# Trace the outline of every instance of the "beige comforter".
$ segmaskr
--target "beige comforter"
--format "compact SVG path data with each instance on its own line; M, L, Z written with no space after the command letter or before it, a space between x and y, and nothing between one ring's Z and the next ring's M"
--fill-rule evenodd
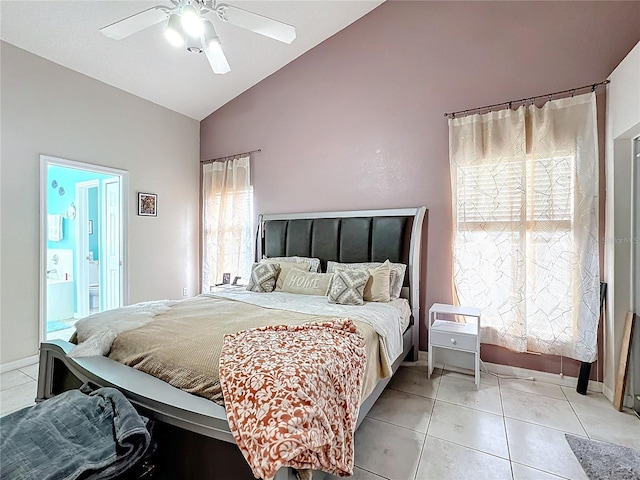
M223 399L219 379L219 361L224 335L253 328L271 325L298 325L310 322L322 322L332 317L270 309L227 299L205 296L199 296L176 303L168 312L161 314L145 326L119 334L113 342L109 358L154 376L178 388L223 404ZM366 362L364 380L362 386L362 399L366 398L380 379L388 375L389 367L381 356L378 335L372 327L355 319L354 323L365 340Z

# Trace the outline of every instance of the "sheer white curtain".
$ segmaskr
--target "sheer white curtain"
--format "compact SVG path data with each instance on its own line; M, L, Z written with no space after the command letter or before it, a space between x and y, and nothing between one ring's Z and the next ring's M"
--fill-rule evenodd
M460 304L482 308L481 341L506 347L516 351L529 351L566 356L588 362L594 361L597 353L597 326L599 314L598 186L598 156L595 93L546 102L543 107L527 106L449 120L453 215L454 294Z
M217 161L202 165L202 214L203 235L202 274L202 292L209 292L211 286L222 282L223 273L230 273L232 280L237 274L247 281L253 259L253 191L250 181L250 156L244 156L224 161Z

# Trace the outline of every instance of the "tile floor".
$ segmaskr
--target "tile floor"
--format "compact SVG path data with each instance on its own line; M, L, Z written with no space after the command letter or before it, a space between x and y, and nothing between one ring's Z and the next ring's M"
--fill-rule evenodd
M563 435L569 433L640 449L640 420L629 410L618 413L601 393L591 393L582 397L574 389L537 381L502 379L482 373L481 388L476 391L472 376L446 371L436 371L431 379L427 379L426 367L403 365L356 433L356 467L352 480L434 480L459 479L524 480L587 479Z
M34 405L37 392L38 363L25 367L0 374L0 417L30 405Z
M578 395L574 389L541 382L506 380L483 374L480 391L475 389L473 377L448 371L436 371L431 379L427 379L426 368L418 366L402 366L356 433L356 448L354 480L456 480L461 479L522 480L587 479L563 436L566 432L640 449L640 421L631 411L617 412L602 394L590 393L586 396ZM0 416L33 404L36 393L37 365L27 367L0 375Z

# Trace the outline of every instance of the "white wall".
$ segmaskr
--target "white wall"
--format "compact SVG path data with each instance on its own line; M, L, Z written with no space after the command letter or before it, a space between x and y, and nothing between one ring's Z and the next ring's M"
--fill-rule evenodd
M0 365L37 354L38 349L39 265L39 194L40 154L122 169L129 172L129 299L131 303L154 299L182 297L182 287L187 287L190 295L197 293L198 273L199 122L117 89L5 43L1 41L1 132L0 221L2 236L0 247ZM135 214L137 191L158 193L158 217L140 217Z
M633 310L632 301L633 282L640 282L640 273L631 268L632 251L634 238L631 228L632 212L632 139L640 134L640 42L634 48L608 78L612 81L608 87L607 102L606 170L607 171L606 242L605 248L606 270L605 281L608 282L607 314L604 332L605 336L605 357L604 374L605 394L611 399L615 386L626 313Z

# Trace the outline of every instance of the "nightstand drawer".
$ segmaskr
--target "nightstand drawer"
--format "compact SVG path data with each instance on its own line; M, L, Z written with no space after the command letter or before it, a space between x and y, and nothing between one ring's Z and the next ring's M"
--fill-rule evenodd
M437 346L456 349L472 351L476 351L477 345L477 335L468 335L457 332L432 328L429 333L431 337L430 341L432 346Z

